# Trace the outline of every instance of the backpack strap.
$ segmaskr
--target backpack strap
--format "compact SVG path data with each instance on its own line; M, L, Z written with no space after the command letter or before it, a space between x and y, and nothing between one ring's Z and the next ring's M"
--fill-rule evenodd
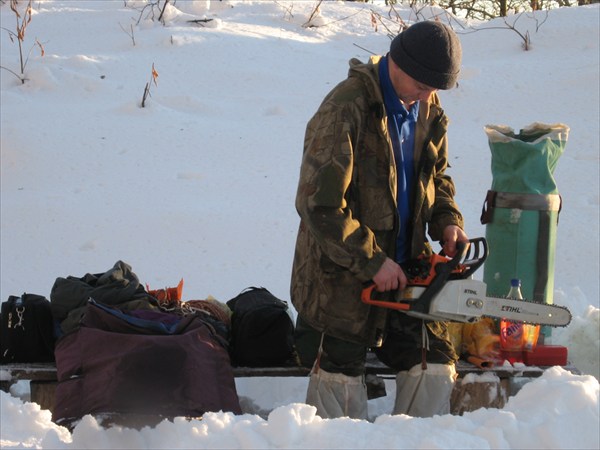
M495 208L518 209L525 210L548 211L556 211L560 213L562 206L562 197L558 194L539 194L517 193L498 192L492 190L488 190L483 206L480 220L483 225L493 222L493 212Z
M533 300L536 301L543 302L545 298L545 292L549 277L548 268L550 236L551 215L551 211L539 211L538 234L536 256L536 280L533 293Z

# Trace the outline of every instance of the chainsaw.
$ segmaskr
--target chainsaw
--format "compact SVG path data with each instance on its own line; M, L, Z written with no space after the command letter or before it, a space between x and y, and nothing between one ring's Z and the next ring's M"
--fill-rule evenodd
M393 300L378 300L372 298L375 285L371 284L362 291L361 300L366 304L398 310L411 316L427 320L472 323L486 317L524 323L561 327L567 326L571 320L571 314L566 307L527 300L520 300L486 295L486 283L472 278L472 274L483 264L488 255L487 241L483 238L474 238L467 243L457 242L457 254L451 259L442 254L435 254L417 259L401 265L408 279L407 288L393 292Z

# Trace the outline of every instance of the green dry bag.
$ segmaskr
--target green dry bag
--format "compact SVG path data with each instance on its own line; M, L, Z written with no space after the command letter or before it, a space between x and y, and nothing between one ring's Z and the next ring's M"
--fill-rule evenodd
M484 266L484 280L490 295L507 295L512 277L521 279L523 297L553 304L555 244L559 212L561 208L561 201L553 174L559 158L562 154L568 137L569 127L563 124L551 124L534 123L516 134L510 127L491 125L485 127L492 155L491 164L493 179L491 188L486 195L480 222L486 225L486 237L490 251ZM546 337L550 337L550 328L544 327L541 331Z

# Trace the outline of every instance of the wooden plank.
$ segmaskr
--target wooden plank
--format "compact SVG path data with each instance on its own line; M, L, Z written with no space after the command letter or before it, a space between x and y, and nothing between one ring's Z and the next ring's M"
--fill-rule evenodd
M305 377L310 373L310 369L298 366L292 366L290 367L265 367L261 368L249 367L233 367L233 371L234 377Z
M14 381L19 380L31 380L56 381L57 377L56 372L56 367L55 363L13 363L9 364L4 364L0 365L0 373L6 371L7 375L3 374L0 378Z
M54 363L14 363L0 365L0 371L6 371L8 375L0 377L4 380L26 380L57 381L56 367ZM457 373L461 378L470 373L478 374L493 373L500 378L522 377L535 378L541 376L546 367L529 366L515 367L500 366L489 368L480 368L461 359L456 366ZM290 367L233 367L234 377L297 377L308 376L310 369L291 365ZM389 376L395 376L396 371L377 361L368 360L366 367L366 374ZM581 374L574 366L568 365L562 368L576 374Z
M32 364L21 363L0 365L0 370L5 370L9 375L4 377L14 381L19 380L57 381L57 370L54 363L30 363ZM235 377L299 377L308 376L310 369L304 367L294 366L288 367L233 367L233 373ZM380 373L395 373L393 370L385 366L367 366L367 373L379 374Z

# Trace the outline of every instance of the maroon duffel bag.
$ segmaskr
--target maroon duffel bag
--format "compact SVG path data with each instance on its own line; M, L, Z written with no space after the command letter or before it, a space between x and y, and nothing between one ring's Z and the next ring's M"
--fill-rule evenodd
M241 412L228 352L214 329L199 315L177 318L171 322L141 319L90 301L79 329L59 339L55 351L58 379L53 417L56 423L68 425L87 414L99 415L105 413L149 415L169 417L183 416L196 417L210 411Z

